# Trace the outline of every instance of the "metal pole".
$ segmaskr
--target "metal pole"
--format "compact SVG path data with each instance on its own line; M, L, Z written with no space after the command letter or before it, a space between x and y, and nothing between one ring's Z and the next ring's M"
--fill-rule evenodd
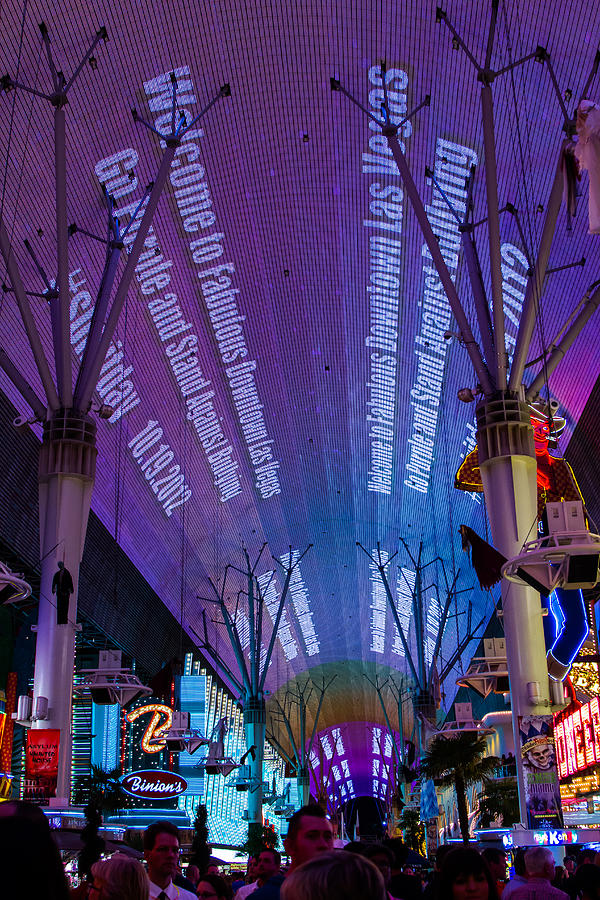
M284 722L296 761L298 767L302 766L303 757L301 751L296 742L294 737L289 718L285 712L285 709L278 703L279 708Z
M109 301L116 275L122 247L119 245L111 249L109 259L104 278L102 282L100 293L95 305L75 389L75 396L79 391L81 375L87 368L89 359L93 359L98 349Z
M323 681L323 687L321 691L318 705L312 729L310 741L307 748L306 753L307 757L312 748L316 735L321 708L326 688ZM327 687L331 685L336 676L334 676L330 681Z
M502 270L496 159L492 90L490 83L484 83L481 92L481 103L483 123L485 163L485 174L488 214L488 227L490 260L492 287L492 303L496 364L496 378L497 388L501 391L506 390L508 364L505 343L505 332L502 287Z
M0 348L0 366L16 388L31 407L36 416L42 421L46 416L46 408L36 395L33 389L20 372L6 353L3 348Z
M77 408L86 409L90 402L111 340L117 325L146 237L163 188L169 173L174 154L180 142L175 138L167 138L163 158L135 239L105 327L99 342L97 351L91 359L86 371L81 373L81 387L74 401Z
M266 728L266 712L264 698L247 698L244 704L244 722L247 747L255 746L255 759L250 758L250 772L251 782L248 794L248 814L249 830L252 826L262 825L262 792L265 736Z
M476 314L485 358L488 368L493 367L495 352L493 331L488 302L485 293L472 235L468 231L468 226L463 226L461 230L461 241L473 296Z
M600 304L600 288L597 288L592 295L587 297L584 301L583 308L562 339L550 355L545 364L532 383L526 390L526 400L530 402L536 399L540 390L550 376L557 367L580 333Z
M244 688L247 693L251 693L251 687L239 639L232 622L224 602L220 601L221 610L224 621L230 640L235 657L243 680Z
M494 389L490 376L478 346L473 336L472 331L454 284L444 260L437 240L429 222L426 212L397 137L397 127L386 125L382 129L399 170L400 175L442 284L479 382L486 397L491 397Z
M392 728L386 708L381 694L380 687L376 685L376 689L385 720L392 742L393 747L396 758L399 764L403 765L403 756L398 748L394 732Z
M529 406L506 395L496 401L481 404L477 409L477 442L482 480L494 546L507 558L516 557L525 542L535 536L537 529L537 466ZM550 714L549 687L540 597L531 587L502 581L503 619L506 642L522 824L527 824L523 767L519 749L519 716Z
M384 566L378 566L379 573L385 590L392 613L401 641L410 670L416 685L420 688L419 678L413 662L407 642L400 621L399 617L384 569Z
M9 279L13 288L23 323L31 348L50 409L55 411L59 406L59 401L57 393L34 320L20 275L16 260L11 248L5 225L0 221L0 250L6 266Z
M425 666L425 634L423 614L422 581L422 569L421 565L422 545L420 541L418 559L416 569L415 586L412 599L413 615L415 623L417 660L419 679L419 685L422 690L426 690L427 680Z
M58 307L56 316L53 321L53 333L58 394L63 407L70 408L73 403L70 328L70 309L68 249L67 200L66 158L66 118L64 106L66 102L66 94L60 93L55 100L54 123L55 158L56 204L56 225L58 256L57 301Z
M282 614L285 601L289 587L292 572L294 567L287 570L287 572L275 620L273 623L273 628L269 644L267 651L263 670L259 684L259 691L263 691L266 678Z
M510 374L509 391L518 391L521 385L528 351L538 311L552 243L563 194L563 173L562 160L567 141L562 145L549 200L534 272L527 285L513 360Z
M427 690L430 691L433 681L433 677L438 656L441 646L443 635L447 620L454 589L460 573L459 569L454 579L451 587L448 592L441 619L432 655L429 673L427 681Z
M246 552L246 557L248 568L248 613L249 627L250 649L250 672L251 692L253 697L256 697L258 685L257 658L260 659L260 649L257 645L257 637L255 625L254 592L254 588L253 577L248 556Z

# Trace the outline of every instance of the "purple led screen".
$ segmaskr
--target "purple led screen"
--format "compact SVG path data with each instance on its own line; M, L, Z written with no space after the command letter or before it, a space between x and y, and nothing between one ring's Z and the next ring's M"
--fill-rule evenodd
M229 562L240 565L242 544L254 555L267 542L261 573L272 571L272 560L314 544L297 569L267 682L273 692L304 670L353 663L407 671L404 655L379 582L357 542L395 554L400 536L427 561L440 555L462 591L476 584L456 533L460 522L486 532L482 498L454 491L453 478L461 459L474 444L474 405L459 402L456 391L476 384L463 346L443 334L456 328L379 126L329 85L334 75L372 113L379 116L382 97L380 59L387 60L387 86L393 114L398 121L430 94L432 102L400 129L407 158L460 295L475 319L456 226L426 167L462 215L465 179L473 165L476 219L486 216L479 87L473 67L435 17L435 3L375 2L152 4L141 1L95 9L69 2L54 7L6 2L2 8L1 72L42 91L50 85L38 24L46 21L56 58L68 77L100 25L106 25L110 41L95 49L96 68L86 65L69 95L67 118L69 190L68 219L80 229L70 240L72 362L78 360L104 263L104 247L84 234L106 234L102 184L112 195L125 228L156 173L161 155L160 137L132 121L131 108L162 133L170 127L171 71L176 73L180 108L189 122L227 82L233 95L218 102L192 130L176 155L95 398L116 408L113 417L98 424L99 462L92 508L177 618L183 593L188 634L202 633L203 598ZM513 203L521 216L500 215L508 350L512 353L531 255L537 247L562 137L562 114L547 69L533 60L494 82L500 204ZM51 106L33 95L13 90L0 97L3 142L1 211L28 290L42 293L44 284L22 242L27 237L50 277L55 277L54 190ZM501 2L492 66L498 69L542 45L549 50L560 90L572 112L598 46L597 4L571 3L566 29L562 3ZM598 273L596 237L587 233L588 178L584 173L577 216L569 233L563 206L550 258L551 267L529 357L534 360L549 345ZM550 378L550 392L569 422L559 449L564 450L597 376L600 353L597 319L591 321L571 358ZM0 310L0 343L42 394L13 297L6 292ZM484 56L488 22L483 5L449 1L446 11L479 60ZM496 600L474 588L460 594L441 647L442 661L452 656L469 601L476 621L491 614ZM410 561L401 548L388 574L405 628L410 629ZM427 592L427 645L431 654L441 602L432 586ZM48 355L51 343L47 303L35 296L30 302ZM358 699L346 717L378 721L377 700ZM476 230L484 283L490 289L486 223ZM208 623L215 650L233 666L225 631ZM0 386L23 415L31 412L2 374ZM339 724L340 708L324 703L322 728ZM282 585L279 572L266 600L273 609ZM443 579L440 566L430 568L427 586ZM446 702L452 698L456 667L445 683ZM589 96L600 100L599 78L594 79ZM231 582L231 610L241 583ZM585 266L559 269L585 257Z

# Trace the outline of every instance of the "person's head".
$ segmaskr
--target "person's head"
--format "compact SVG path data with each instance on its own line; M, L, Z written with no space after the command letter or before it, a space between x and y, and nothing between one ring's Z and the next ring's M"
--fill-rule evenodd
M291 870L308 861L317 855L332 849L333 840L333 829L331 823L322 809L316 805L307 805L298 810L289 821L288 832L284 842L285 849L291 859Z
M594 864L586 863L578 867L575 877L575 885L581 900L598 900L600 897L600 868Z
M364 856L372 862L380 871L387 887L391 881L392 871L392 866L394 862L394 854L389 848L381 844L373 843L375 844L366 844L365 849Z
M381 842L394 854L394 859L392 863L392 873L394 874L401 871L406 861L408 853L408 847L401 838L386 838Z
M265 848L259 855L255 871L257 879L263 883L279 873L281 862L281 855L275 848Z
M317 854L288 875L281 888L281 900L366 900L387 900L387 894L384 882L380 872L371 862L360 855L342 850L337 850Z
M577 858L577 868L581 867L582 865L595 863L596 851L592 849L587 848L580 851L580 852Z
M199 867L194 864L191 864L187 866L185 874L187 879L191 881L195 885L199 882L200 874Z
M516 875L522 877L526 877L527 873L525 861L525 848L519 848L515 851L514 858L514 868Z
M445 857L454 849L452 844L442 844L437 847L435 855L434 866L435 871L440 872L443 864Z
M121 900L124 896L130 900L148 900L149 894L149 880L143 866L137 860L123 854L117 853L110 858L95 862L91 867L92 885L88 893L90 900Z
M206 874L220 875L220 869L218 864L214 861L210 861L206 869Z
M497 848L488 847L480 854L487 864L492 876L495 881L504 881L506 878L506 867L507 861L505 852Z
M359 855L365 856L366 844L360 841L350 841L344 845L343 849L347 852L355 853Z
M201 900L231 900L232 892L226 881L219 875L212 873L202 875L196 889L197 897Z
M26 808L21 808L20 802L10 802L14 812L7 815L8 810L4 809L0 820L0 867L3 896L18 897L22 900L38 900L42 897L46 900L69 900L69 888L59 851L53 838L46 818L42 812L31 804L26 804ZM10 804L0 804L1 808Z
M249 856L248 861L247 868L246 877L249 882L254 882L256 879L256 869L258 862L258 856Z
M495 882L486 863L475 849L464 847L453 849L447 853L442 862L438 886L438 896L450 900L497 900L498 896Z
M0 804L0 817L16 817L21 820L28 820L38 824L47 831L49 831L49 826L47 818L41 808L35 804L28 801L13 799Z
M525 854L525 861L528 878L535 877L548 879L550 881L553 879L555 871L555 860L551 850L546 847L534 847L528 849Z
M177 871L180 851L179 830L170 821L152 823L144 833L144 856L148 865L148 875L151 882L164 889L170 882Z
M575 859L570 856L566 856L564 860L564 865L567 875L572 875L575 869Z

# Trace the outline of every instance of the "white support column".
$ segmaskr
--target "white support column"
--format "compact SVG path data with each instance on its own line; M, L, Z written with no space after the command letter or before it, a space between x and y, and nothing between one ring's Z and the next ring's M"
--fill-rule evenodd
M298 790L301 797L301 805L306 807L310 802L310 780L308 767L303 766L298 770L297 781Z
M525 541L534 539L537 531L537 467L529 408L527 404L507 396L480 406L477 411L477 436L480 467L494 546L507 558L516 557ZM503 605L503 620L506 642L521 815L522 824L527 823L518 723L518 717L525 715L546 715L550 713L548 676L540 596L533 588L504 580L502 589ZM535 694L538 702L531 702Z
M255 758L249 757L251 784L248 793L248 819L249 827L256 826L262 826L263 822L262 804L263 796L262 784L263 779L264 750L266 726L266 711L264 699L258 698L248 698L244 704L244 722L247 748L255 746Z
M39 493L41 578L34 681L34 712L38 696L48 699L48 717L33 722L34 729L60 729L59 767L55 805L68 805L70 800L72 740L71 730L72 714L72 695L79 568L82 557L95 473L96 448L95 443L96 425L90 418L63 411L54 415L44 426L44 439L40 450ZM52 591L52 583L60 560L72 577L74 592L70 595L67 624L57 624L57 597Z

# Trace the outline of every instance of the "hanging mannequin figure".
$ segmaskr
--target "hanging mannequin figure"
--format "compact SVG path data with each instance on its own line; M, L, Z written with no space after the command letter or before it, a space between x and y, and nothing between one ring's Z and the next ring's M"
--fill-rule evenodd
M73 581L69 570L65 568L63 561L58 561L58 570L53 577L52 586L52 593L56 595L57 601L57 625L68 624L68 617L70 596L74 591Z
M566 426L566 419L548 415L544 403L530 404L537 464L538 537L547 533L544 516L546 503L573 500L584 501L570 466L564 459L550 455L549 448L557 447L557 438ZM548 609L548 613L544 618L544 632L546 641L549 676L554 680L563 681L569 673L573 661L587 637L589 629L585 604L581 590L566 590L558 588L548 597L542 597L542 606ZM470 492L484 492L476 448L466 456L457 473L454 487Z

